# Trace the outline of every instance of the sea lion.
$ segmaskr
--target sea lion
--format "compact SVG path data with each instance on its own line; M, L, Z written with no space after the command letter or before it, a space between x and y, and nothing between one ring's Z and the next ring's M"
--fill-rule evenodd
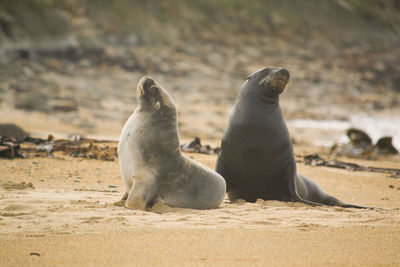
M356 205L347 204L327 194L314 182L300 174L296 174L296 164L290 136L279 105L279 95L283 92L290 77L289 70L282 68L264 68L248 76L243 83L226 131L221 143L221 149L217 160L216 171L222 175L226 181L229 200L243 199L250 202L255 202L257 198L268 200L293 201L305 203L311 205L327 205L347 207L364 208Z
M125 124L121 132L118 147L118 152L121 174L126 186L126 191L121 201L125 200L125 208L146 210L153 206L154 202L159 201L169 206L176 207L199 209L206 209L217 208L224 199L226 191L226 184L221 175L191 159L181 152L179 139L176 107L167 91L159 83L145 75L139 82L137 89L138 106Z

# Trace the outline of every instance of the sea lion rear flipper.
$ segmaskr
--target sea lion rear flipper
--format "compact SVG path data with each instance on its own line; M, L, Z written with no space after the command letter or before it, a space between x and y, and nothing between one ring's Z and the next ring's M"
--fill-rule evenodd
M135 183L132 187L128 197L125 204L125 208L134 209L146 210L152 207L155 203L157 199L157 192L156 175L149 171L142 171L141 173L135 176Z
M312 206L321 206L324 204L314 202L307 200L304 199L299 196L298 196L297 192L294 192L295 195L291 195L291 201L295 202L299 202Z
M361 206L350 204L343 203L342 205L339 205L340 207L349 208L367 209L375 210L379 209L377 210L384 210L386 209L377 208L373 207Z
M296 186L297 184L296 192L303 198L313 202L319 203L323 205L332 206L338 206L348 208L368 208L373 209L373 208L344 203L344 202L328 194L312 180L297 172L296 181Z
M296 179L298 179L295 164L293 168L289 167L285 171L289 174L284 177L289 177L286 179L288 179L287 183L289 194L289 201L299 202L312 206L323 206L321 205L323 204L304 199L298 194L297 187Z

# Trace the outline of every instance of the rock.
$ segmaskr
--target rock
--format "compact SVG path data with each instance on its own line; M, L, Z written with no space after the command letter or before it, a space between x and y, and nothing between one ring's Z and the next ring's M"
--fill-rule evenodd
M199 137L195 137L191 142L181 145L181 151L184 152L198 153L207 154L218 154L219 152L219 147L213 148L209 145L202 145Z
M29 136L29 134L25 132L22 128L14 124L0 124L0 136L4 136L20 138L24 138Z
M364 132L361 130L353 128L351 128L346 131L346 134L350 140L350 143L356 146L365 146L372 145L372 141L370 137Z
M392 137L388 136L380 138L374 146L371 139L366 133L361 130L353 128L351 128L346 131L347 136L350 140L348 144L339 145L335 144L335 145L331 147L331 154L334 154L338 156L345 156L349 157L358 158L374 159L381 155L394 155L399 153L397 149L392 145Z
M392 155L397 154L399 153L397 149L393 146L392 141L392 137L390 137L386 136L388 137L383 137L378 140L375 146L375 150L376 148L379 154Z

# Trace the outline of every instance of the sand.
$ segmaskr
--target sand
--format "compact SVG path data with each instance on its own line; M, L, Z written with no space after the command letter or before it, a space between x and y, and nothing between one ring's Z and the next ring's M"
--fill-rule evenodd
M54 158L0 159L0 266L52 265L116 266L172 265L251 266L280 265L292 266L351 265L373 266L380 265L400 265L400 180L391 178L386 174L359 172L323 167L314 167L298 164L298 170L315 181L331 194L347 202L383 208L376 210L347 209L336 207L310 207L302 204L259 200L255 203L247 203L240 201L232 204L227 198L220 208L212 210L196 210L172 208L158 204L150 211L136 211L113 205L122 196L123 185L119 172L118 161L109 162L98 160L74 158L56 153ZM368 166L400 168L400 163L395 160L368 161L344 159ZM193 158L213 169L216 159L216 155L187 154ZM297 146L294 151L301 153L314 148Z
M29 22L31 8L6 16L0 15L6 28L16 33L14 50L0 52L0 123L16 123L33 137L46 138L50 133L59 139L78 133L85 137L112 140L117 140L123 125L136 106L136 84L145 73L154 78L166 88L173 98L179 113L179 131L182 143L199 136L204 144L219 145L244 77L265 66L283 66L291 71L291 81L279 100L298 154L318 153L326 158L326 147L342 141L346 130L352 126L367 131L375 143L382 136L392 136L395 144L399 145L400 95L397 91L400 49L381 38L376 42L366 42L354 35L356 42L339 38L331 42L312 28L301 26L302 32L295 36L306 36L306 42L292 38L284 13L279 11L265 23L282 27L283 31L261 35L257 26L254 38L251 32L232 36L217 32L204 35L191 22L189 29L196 29L194 42L189 42L190 32L175 36L178 28L162 27L162 32L173 38L173 43L141 41L136 45L123 44L113 37L115 20L102 15L105 21L99 25L88 20L93 12L86 12L86 4L80 4L75 15L63 8L54 13L73 21L71 30L90 39L86 47L68 47L37 37L32 52L17 29L24 25L13 17L23 14ZM74 158L57 153L53 156L12 160L0 159L0 266L62 265L103 266L146 266L150 265L185 266L200 265L215 266L256 265L297 266L355 266L400 265L400 180L383 174L298 165L299 171L314 180L329 193L349 203L383 208L376 210L363 210L332 207L311 207L296 203L260 200L254 203L224 201L219 209L201 211L172 208L157 204L152 211L136 211L113 205L121 198L124 189L117 162ZM373 161L341 159L367 166L400 168L400 156ZM188 154L195 159L213 169L216 155ZM109 22L111 27L106 40L96 42L96 37ZM77 59L69 58L70 53L78 52L85 48ZM43 56L36 52L36 45L43 46ZM46 9L57 6L50 3L61 1L46 1ZM80 1L68 1L67 9ZM368 28L372 39L376 30ZM150 25L159 21L149 17ZM38 30L34 23L28 28ZM90 46L91 42L96 45L93 52ZM137 36L129 29L129 36Z

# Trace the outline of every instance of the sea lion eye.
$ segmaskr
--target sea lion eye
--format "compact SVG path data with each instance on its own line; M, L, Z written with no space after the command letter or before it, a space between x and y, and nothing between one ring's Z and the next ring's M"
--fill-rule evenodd
M250 79L250 77L247 77L243 80L245 81L249 81Z

